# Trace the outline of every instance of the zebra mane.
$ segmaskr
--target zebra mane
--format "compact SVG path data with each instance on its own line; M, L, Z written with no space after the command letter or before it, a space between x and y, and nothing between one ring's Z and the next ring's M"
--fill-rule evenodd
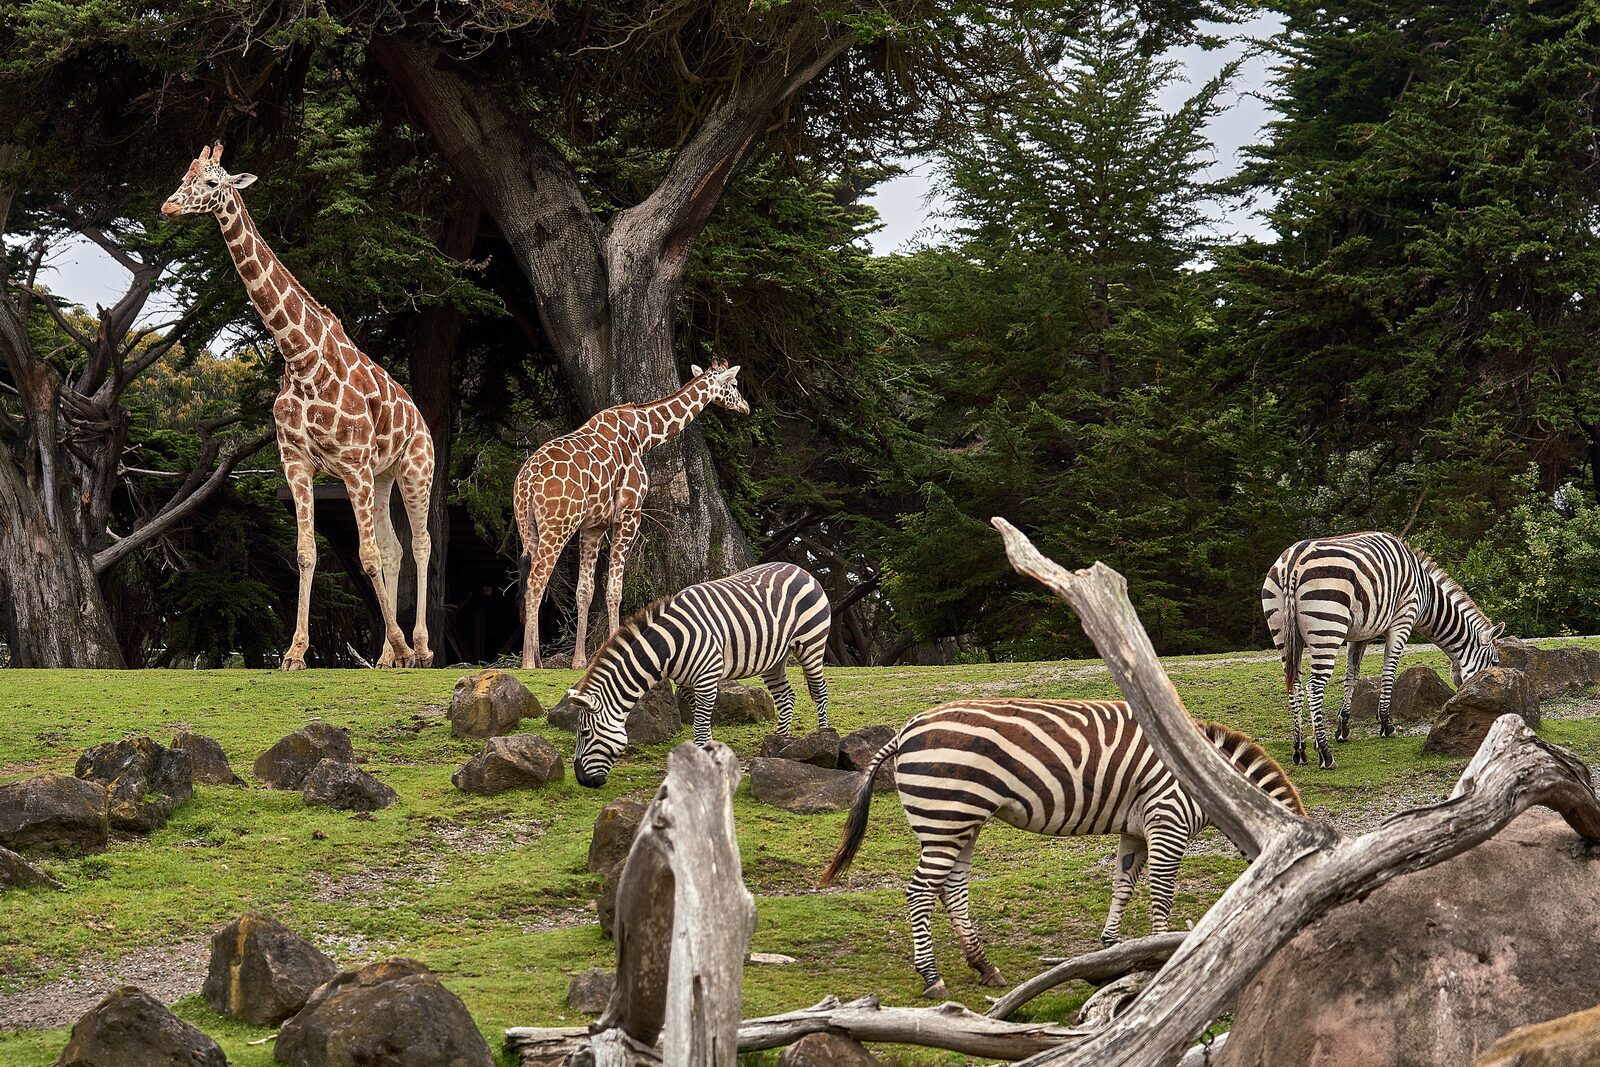
M661 608L672 596L664 596L651 601L627 617L601 644L590 658L587 669L574 688L587 693L589 684L596 671L604 666L609 658L609 654L616 645L635 636L659 614Z
M1406 545L1418 559L1425 571L1439 587L1443 595L1448 599L1467 610L1477 619L1486 625L1492 624L1490 618L1476 603L1472 596L1427 554L1419 551L1406 541Z
M1219 722L1206 721L1196 723L1208 739L1250 782L1297 814L1303 817L1306 813L1300 794L1282 767L1250 736Z

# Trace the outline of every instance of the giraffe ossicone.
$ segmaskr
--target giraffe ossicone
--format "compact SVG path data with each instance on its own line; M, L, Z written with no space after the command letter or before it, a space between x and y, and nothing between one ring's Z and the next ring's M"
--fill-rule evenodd
M312 481L317 472L338 476L344 483L356 516L362 568L372 582L383 616L386 636L377 666L430 666L432 659L426 621L428 567L431 545L427 524L435 453L427 426L403 387L351 342L338 318L311 295L271 251L246 209L239 191L257 181L253 174L230 174L221 167L222 144L203 148L161 210L164 217L210 213L217 218L228 249L252 303L284 357L284 376L273 410L280 456L296 508L299 584L295 634L281 664L284 670L303 669L309 645L309 604L316 559ZM396 602L403 551L390 516L391 493L398 486L407 513L417 576L417 604L411 643L397 622Z
M638 530L649 483L644 460L649 450L679 434L707 405L714 404L744 415L751 409L736 385L740 367L716 359L706 371L694 365L690 381L674 393L651 403L619 405L599 412L573 432L546 443L525 462L514 481L513 505L523 549L521 560L525 583L523 669L539 668L538 614L543 594L562 549L575 532L579 535L576 638L572 667L585 667L588 615L601 539L609 532L610 544L606 592L609 633L618 629L624 567Z

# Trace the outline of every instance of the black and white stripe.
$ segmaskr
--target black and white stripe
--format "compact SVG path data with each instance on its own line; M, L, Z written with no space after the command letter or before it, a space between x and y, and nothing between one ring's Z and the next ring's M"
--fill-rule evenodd
M1282 656L1294 720L1294 762L1306 763L1299 678L1301 650L1310 651L1310 671L1304 687L1321 768L1336 766L1326 739L1321 708L1340 645L1347 645L1347 667L1336 740L1348 741L1350 705L1366 645L1381 637L1385 654L1378 713L1381 737L1393 735L1390 704L1400 654L1415 628L1430 637L1451 659L1454 685L1499 661L1494 643L1505 627L1493 625L1468 594L1435 563L1394 535L1374 531L1335 537L1304 540L1288 548L1271 567L1260 594L1269 631Z
M753 567L727 577L694 585L647 606L621 625L595 654L585 675L562 699L578 708L578 727L574 771L580 785L601 786L626 744L626 716L650 688L667 678L692 690L695 704L694 739L702 747L710 742L712 714L720 681L760 676L775 699L780 735L789 732L796 697L784 671L787 655L794 650L817 708L819 728L829 727L823 662L832 612L824 589L807 571L786 562Z
M1192 837L1208 824L1205 815L1157 758L1124 702L995 699L952 702L917 715L875 756L851 810L843 840L822 881L826 886L850 866L865 835L873 775L884 760L893 758L899 797L921 846L919 865L907 888L908 913L913 927L915 967L925 980L925 996L947 996L932 953L931 916L936 898L943 902L968 962L988 986L1002 984L998 970L988 961L969 917L968 887L974 844L990 817L1036 833L1055 836L1120 834L1111 906L1101 938L1108 945L1120 939L1120 920L1147 859L1150 870L1152 930L1165 931L1179 864ZM1300 798L1281 768L1253 740L1217 723L1196 723L1236 768L1267 794L1303 815Z

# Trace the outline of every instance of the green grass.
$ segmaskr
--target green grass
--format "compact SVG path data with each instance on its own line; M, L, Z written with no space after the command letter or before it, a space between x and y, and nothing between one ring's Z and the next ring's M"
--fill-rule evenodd
M448 778L480 745L452 739L441 716L457 672L0 672L0 782L49 771L69 773L83 747L145 733L165 743L182 726L218 738L240 774L275 739L316 717L351 730L358 757L399 792L399 804L368 819L304 805L297 794L254 787L204 787L150 838L119 838L101 855L42 860L67 892L13 891L0 896L0 993L13 992L70 971L80 960L112 958L209 933L248 909L268 913L331 946L342 964L403 954L424 961L463 999L496 1050L505 1026L580 1024L563 1002L570 974L614 958L587 910L599 884L584 866L593 818L605 800L626 796L647 801L660 781L669 744L629 751L602 791L583 790L569 778L543 790L480 799L455 791ZM800 965L749 967L743 1009L747 1016L806 1006L831 993L847 998L875 991L888 1003L919 1004L920 980L911 968L901 885L917 860L915 846L893 794L877 796L868 837L846 890L817 893L814 885L841 832L844 813L799 817L756 803L742 787L734 802L745 876L759 903L753 950L795 955ZM1039 969L1038 958L1095 948L1109 898L1113 839L1051 840L994 824L979 842L972 909L994 960L1013 982ZM980 695L1091 697L1116 695L1097 661L829 671L834 724L843 732L873 723L894 723L943 700ZM1444 795L1465 761L1420 756L1421 735L1382 740L1360 723L1333 771L1292 770L1312 812L1350 822ZM1246 730L1287 764L1289 727L1277 662L1242 658L1182 657L1166 663L1192 713ZM1195 921L1242 869L1242 859L1215 841L1183 865L1173 921ZM216 1037L236 1066L271 1064L270 1032L223 1019L189 996L175 1010ZM53 1063L66 1033L0 1033L0 1067ZM952 995L980 1011L986 1003L945 925L937 923L937 952ZM1592 762L1600 758L1600 719L1551 720L1542 732ZM1072 986L1033 1003L1032 1018L1065 1018L1088 991ZM547 705L575 678L572 672L517 672ZM748 758L766 727L719 729L717 737ZM951 1064L963 1058L908 1049L889 1052L895 1064ZM536 720L527 725L570 754L572 738ZM1147 929L1143 899L1123 924L1132 935ZM1443 657L1432 651L1405 658L1443 668Z

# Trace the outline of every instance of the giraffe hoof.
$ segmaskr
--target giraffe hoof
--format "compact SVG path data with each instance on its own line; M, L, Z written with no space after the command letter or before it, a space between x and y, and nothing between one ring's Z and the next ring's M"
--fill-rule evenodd
M424 650L414 653L410 665L411 666L424 669L432 667L434 656L431 651Z
M949 998L949 992L945 982L941 979L926 985L921 995L925 998L943 1001Z
M1004 987L1006 983L1000 971L990 963L982 972L979 979L980 985L991 987Z
M282 661L280 669L286 672L306 669L305 661L303 657L286 656Z

